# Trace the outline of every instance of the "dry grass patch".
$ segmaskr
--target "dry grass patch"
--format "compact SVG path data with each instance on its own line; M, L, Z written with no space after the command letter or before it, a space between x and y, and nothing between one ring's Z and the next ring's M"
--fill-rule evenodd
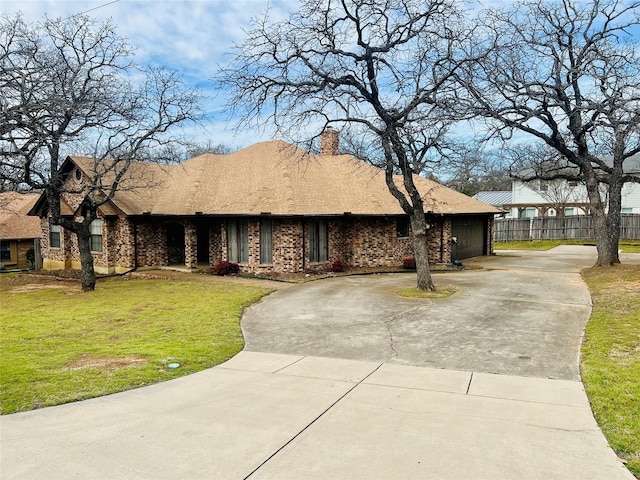
M408 298L425 299L436 299L447 298L453 295L458 291L457 287L450 285L439 285L436 291L426 291L420 290L414 287L410 288L400 289L395 293L399 296Z
M98 369L102 371L113 371L125 368L137 366L148 363L148 359L137 355L113 356L115 355L98 356L86 353L81 355L77 358L69 362L68 367L70 370L89 369Z

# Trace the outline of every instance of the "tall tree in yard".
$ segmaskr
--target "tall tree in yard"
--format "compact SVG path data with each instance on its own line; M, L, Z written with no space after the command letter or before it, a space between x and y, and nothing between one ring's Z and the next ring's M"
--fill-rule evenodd
M557 162L546 160L538 165L532 178L552 181L559 179L582 182L586 187L593 219L598 254L596 266L608 266L619 263L618 251L622 190L626 182L640 182L640 178L629 173L629 159L640 152L640 56L632 35L640 29L640 2L627 2L612 0L582 2L574 0L549 1L538 0L519 3L510 11L494 10L486 12L480 20L488 47L488 55L480 62L468 67L460 77L461 86L469 92L469 102L464 104L473 114L486 119L489 135L509 142L519 138L513 134L519 133L554 151Z
M372 145L381 155L387 186L410 219L413 234L419 289L435 289L429 270L425 207L429 203L428 192L419 193L412 177L423 172L430 159L437 157L443 147L444 136L452 123L448 106L454 95L453 75L466 58L461 47L469 38L454 0L302 0L299 11L286 20L270 24L267 17L256 23L230 64L221 70L217 80L231 92L229 106L240 119L240 127L253 126L255 122L274 123L283 136L300 140L306 131L315 125L318 132L327 126L336 126ZM400 182L395 180L398 173L403 177Z
M119 189L144 189L150 179L136 178L129 169L138 160L151 160L148 153L159 150L178 139L171 135L175 126L198 119L199 92L186 87L176 74L164 69L142 68L132 62L133 50L124 39L119 37L109 22L100 24L85 16L76 16L65 19L46 19L37 24L28 24L19 16L2 15L0 22L0 180L45 191L51 223L73 232L77 237L80 254L82 287L85 291L95 289L95 275L90 243L92 222L96 219L99 207L110 201ZM59 171L63 161L70 154L83 154L96 159L82 183L68 190ZM61 215L60 196L67 193L81 195L83 199L79 216L72 218Z

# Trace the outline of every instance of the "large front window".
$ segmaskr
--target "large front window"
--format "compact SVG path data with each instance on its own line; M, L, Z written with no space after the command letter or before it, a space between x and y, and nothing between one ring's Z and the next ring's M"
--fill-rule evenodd
M229 261L237 263L248 263L248 224L247 220L232 220L227 222L226 228L227 238L227 255Z
M310 250L309 255L310 262L320 262L328 260L328 229L326 220L319 220L310 223L309 234L309 246Z
M103 224L101 219L95 219L90 225L90 231L91 235L90 240L91 251L98 252L103 252L103 241L102 228Z

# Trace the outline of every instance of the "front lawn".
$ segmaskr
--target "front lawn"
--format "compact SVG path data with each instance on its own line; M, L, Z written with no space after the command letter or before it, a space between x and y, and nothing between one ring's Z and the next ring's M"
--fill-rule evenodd
M268 293L268 289L219 281L114 279L99 281L95 292L81 293L79 283L43 278L4 274L0 279L0 372L0 407L3 414L27 410L84 399L121 391L195 372L223 362L238 353L244 345L239 323L242 310Z
M627 467L640 479L640 265L627 265L608 268L591 268L583 271L583 276L589 287L593 303L593 312L586 328L581 353L581 368L582 378L595 416L609 443L619 457L627 461Z

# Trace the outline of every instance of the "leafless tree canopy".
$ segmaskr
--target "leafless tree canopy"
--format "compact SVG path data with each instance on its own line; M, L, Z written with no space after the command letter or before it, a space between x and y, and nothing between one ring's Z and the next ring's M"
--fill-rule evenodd
M300 132L314 130L318 135L324 126L333 125L353 138L359 138L358 147L362 153L374 149L387 175L387 186L411 219L414 232L424 241L425 227L423 200L414 185L412 175L421 173L430 162L446 150L445 134L453 122L449 107L455 96L454 72L469 59L463 46L472 39L454 0L302 0L299 11L286 20L271 24L267 16L255 24L244 43L238 46L234 59L216 78L230 91L229 105L234 116L240 118L240 128L268 122L276 125L283 137L300 139ZM425 269L426 253L416 251L419 273ZM403 176L403 190L394 183L393 175L399 171ZM433 288L430 279L418 283L420 288Z
M37 24L28 24L19 16L2 15L0 22L0 180L17 185L26 185L46 192L53 222L78 234L79 242L88 235L89 223L96 218L96 210L122 188L140 188L127 173L133 161L150 159L149 152L177 140L172 135L173 127L198 118L199 93L184 86L179 75L161 68L141 68L132 62L133 50L126 40L118 36L111 22L100 24L85 16L77 16L66 19L47 19ZM84 219L80 222L60 217L59 197L63 187L57 171L68 154L91 156L96 159L89 183L80 191L84 196Z
M460 148L452 161L448 163L447 168L443 170L442 177L438 177L444 184L451 188L467 195L472 196L481 191L501 191L512 190L512 180L509 167L503 156L503 151L494 151L479 149L477 145L473 144L464 148Z
M547 158L537 172L537 177L548 179L560 178L585 181L595 222L600 265L618 263L617 248L621 202L621 188L625 182L640 182L639 178L629 172L628 159L640 152L640 57L628 29L639 24L640 3L612 0L581 2L574 0L555 2L537 0L517 4L511 10L492 10L484 13L480 21L488 55L481 61L468 66L460 76L461 84L469 94L469 103L459 102L459 106L470 107L472 114L487 119L488 136L517 141L516 132L523 133L551 149L559 162L553 163ZM608 203L600 194L600 184L608 185Z

